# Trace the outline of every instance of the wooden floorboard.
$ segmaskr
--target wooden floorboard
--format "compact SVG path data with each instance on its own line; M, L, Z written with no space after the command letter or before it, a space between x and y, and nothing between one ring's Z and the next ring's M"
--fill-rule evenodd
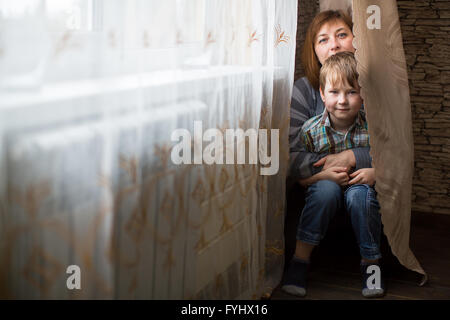
M383 271L387 285L387 294L381 299L396 300L450 300L450 215L422 213L412 213L411 220L410 247L429 277L428 283L422 287L418 286L421 276L417 273L411 271L402 266L390 250L385 236L382 241ZM313 253L310 273L308 279L308 289L306 298L299 298L282 292L279 287L274 290L271 298L275 300L282 299L290 300L297 299L326 300L330 299L345 300L358 300L365 299L361 294L361 282L359 270L359 254L351 228L348 223L339 218L337 222L329 230L327 236L320 245ZM285 227L287 260L293 252L292 242L295 241L295 224L298 219L295 215L298 208L293 208L288 202L288 216L285 222L291 224Z
M321 270L314 273L310 274L307 295L304 299L310 299L314 300L318 299L361 300L365 299L361 294L361 282L359 274L336 272L328 270ZM446 300L450 299L450 288L433 285L427 285L420 287L415 284L407 282L399 281L395 279L387 279L388 286L386 296L379 299L400 300ZM277 288L276 292L271 299L299 299L283 292Z

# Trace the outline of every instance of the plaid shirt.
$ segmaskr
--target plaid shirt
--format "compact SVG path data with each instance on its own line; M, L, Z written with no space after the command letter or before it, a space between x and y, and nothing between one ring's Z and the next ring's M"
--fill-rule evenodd
M364 112L360 111L354 123L345 134L337 131L331 127L328 113L325 108L323 113L310 119L303 124L301 131L301 137L303 145L307 151L322 154L322 153L331 154L339 153L344 150L361 147L369 147L369 136Z

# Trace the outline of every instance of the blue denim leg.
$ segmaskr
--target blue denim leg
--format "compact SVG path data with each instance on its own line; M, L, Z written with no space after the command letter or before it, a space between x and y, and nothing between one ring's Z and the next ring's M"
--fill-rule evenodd
M325 235L327 231L329 223L336 213L343 206L343 197L341 187L333 181L327 180L321 180L309 187L306 193L305 204L297 229L297 240L299 240L314 245L318 245Z
M382 225L381 224L381 217L379 211L379 205L376 196L376 191L368 185L364 184L357 184L349 187L344 194L344 198L346 210L350 216L353 229L360 249L361 257L369 260L373 260L381 258L380 247L380 241Z

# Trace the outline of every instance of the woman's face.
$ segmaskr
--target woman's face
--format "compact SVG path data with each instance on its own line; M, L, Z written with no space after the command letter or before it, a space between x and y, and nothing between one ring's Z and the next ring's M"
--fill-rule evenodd
M335 20L326 23L320 28L315 40L314 45L315 53L321 64L330 56L342 51L354 52L355 50L352 45L353 35L351 31L347 25L343 21L339 20Z

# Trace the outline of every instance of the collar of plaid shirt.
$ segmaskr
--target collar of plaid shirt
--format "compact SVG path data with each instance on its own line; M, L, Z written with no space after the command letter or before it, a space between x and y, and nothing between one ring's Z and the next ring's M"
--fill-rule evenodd
M364 121L365 123L364 114L365 116L363 109L361 109L358 113L356 118L354 122L348 129L349 130L355 126L355 125L360 128L364 128ZM324 126L332 128L335 131L336 131L331 125L330 118L327 110L325 108L321 119L321 124Z

